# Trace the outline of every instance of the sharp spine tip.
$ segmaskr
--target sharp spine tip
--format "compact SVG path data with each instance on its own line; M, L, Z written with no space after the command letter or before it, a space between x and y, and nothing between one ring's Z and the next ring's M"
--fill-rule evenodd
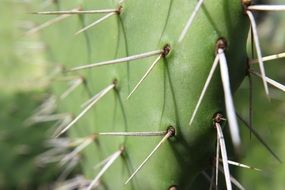
M92 23L76 32L75 35L79 35L80 33L84 32L92 27L93 27L107 19L112 16L117 14L117 12L111 12Z
M86 105L86 106L75 119L70 122L65 128L56 135L56 138L63 134L65 132L75 124L79 119L95 105L100 99L106 95L109 91L115 87L115 84L111 83L113 84L111 84L105 88L95 95L96 98L92 98L91 97L92 101L88 101L88 105Z
M143 137L150 136L161 136L165 135L165 131L159 131L157 132L103 132L97 133L98 135L109 136L139 136Z
M31 13L33 14L50 15L54 15L71 14L77 14L75 15L84 14L95 14L99 13L97 14L107 13L118 12L118 9L107 9L91 10L83 10L79 8L76 9L64 11L49 11L35 12Z
M110 156L108 161L106 161L105 165L103 167L100 171L92 181L88 187L87 186L87 190L91 190L93 187L99 180L107 170L114 162L123 152L124 151L124 147L121 147L121 148Z
M197 14L204 1L205 0L199 0L194 9L194 10L188 20L184 28L179 37L178 42L182 42L182 41L185 37L193 22L195 17L196 17Z
M126 62L132 61L149 57L161 54L163 53L163 50L154 50L149 52L138 54L126 57L114 59L115 60L101 61L103 62L94 63L86 65L76 67L72 68L69 70L70 72L75 71L96 67L108 65L121 63Z
M163 55L163 53L161 53L155 60L148 69L140 80L135 86L128 96L127 97L127 101L138 88L150 73L153 69L158 62L159 64L159 62Z
M175 129L173 127L169 127L167 130L167 132L163 138L156 146L146 158L137 168L130 177L126 180L125 184L128 184L130 181L138 172L146 163L151 157L158 149L166 140L174 135L175 135Z
M204 96L209 85L215 70L218 64L219 58L217 54L214 60L213 64L207 78L202 90L201 94L200 95L197 103L192 114L189 124L190 127L192 123L193 122L196 115L196 113L197 113Z

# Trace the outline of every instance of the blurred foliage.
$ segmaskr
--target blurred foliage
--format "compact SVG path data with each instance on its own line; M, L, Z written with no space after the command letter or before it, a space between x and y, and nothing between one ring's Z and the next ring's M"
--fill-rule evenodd
M28 118L43 98L43 93L34 91L25 93L20 92L10 95L1 95L0 100L1 109L0 116L1 125L0 128L0 150L1 154L0 165L0 189L36 189L39 187L47 186L51 180L55 179L58 169L54 166L40 167L37 163L35 157L45 150L44 142L47 138L47 134L48 126L42 124L29 127L24 126L23 121Z
M45 76L46 74L46 67L44 56L45 48L44 43L38 40L38 36L28 37L24 35L24 31L34 26L32 22L29 19L30 14L27 14L29 8L29 4L19 1L12 1L0 0L0 21L1 25L0 30L0 67L1 65L0 74L0 88L4 91L25 91L32 90L36 88L43 88L46 84Z
M268 101L265 95L260 78L253 76L253 126L264 139L267 143L280 158L284 163L285 159L285 142L284 138L285 132L284 118L285 114L285 97L283 92L274 88L270 88L271 97L271 101ZM262 169L262 172L257 172L252 170L240 169L239 178L241 183L248 189L252 189L265 190L270 189L279 190L283 190L285 186L285 167L283 163L279 163L253 135L250 139L250 134L247 128L240 123L242 131L244 152L240 162L248 164ZM261 44L261 48L264 56L284 52L285 48L285 12L261 12L260 15L263 16L259 25L258 30ZM265 69L268 77L284 85L285 83L285 58L274 61L265 62ZM249 121L248 112L249 102L248 79L246 79L242 85L239 91L235 94L237 110ZM285 4L285 0L271 0L270 4ZM253 68L258 71L258 66L254 64Z
M0 150L1 154L0 161L0 189L47 189L51 181L53 181L59 172L58 168L54 165L44 166L40 166L36 163L35 158L46 149L44 144L48 137L49 124L40 124L29 127L24 126L24 122L33 112L38 105L42 102L45 97L47 82L46 77L46 72L47 68L44 60L44 46L42 42L38 40L36 36L29 38L23 35L23 32L34 25L29 21L27 12L29 5L23 1L10 1L0 0L0 21L1 25L0 30L0 88L1 89L0 98L1 111L0 112Z

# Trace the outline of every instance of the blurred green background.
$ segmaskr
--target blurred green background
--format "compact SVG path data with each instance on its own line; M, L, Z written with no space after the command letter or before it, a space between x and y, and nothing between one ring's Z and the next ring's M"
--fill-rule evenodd
M56 179L60 172L56 165L38 166L34 158L46 150L44 142L48 139L51 123L38 124L30 127L25 127L24 122L43 101L49 95L49 75L52 71L51 64L47 62L48 50L39 35L25 36L25 32L35 25L35 15L27 14L33 10L43 9L48 1L0 0L0 93L0 162L0 189L49 189L52 182ZM284 124L285 108L285 97L283 92L272 88L270 89L272 97L271 102L267 101L260 79L253 76L253 108L254 114L253 125L283 161L285 157L285 128ZM285 189L285 165L277 162L257 140L254 136L250 139L249 131L241 125L243 144L243 152L240 161L262 169L262 173L244 169L238 169L238 179L248 189L256 189L265 190L269 188L279 190ZM259 29L260 38L263 54L268 55L285 51L285 13L261 13ZM249 88L247 78L235 96L237 109L248 121L248 98ZM283 84L285 83L285 59L266 63L267 75ZM284 0L270 2L277 4L285 4Z
M30 19L31 15L27 14L32 7L27 1L0 0L0 90L0 156L0 189L48 189L50 182L55 179L59 172L55 165L51 165L43 167L37 165L35 157L46 150L44 142L48 139L48 130L51 124L50 123L34 125L30 127L25 126L24 122L33 112L47 96L48 84L46 78L48 68L45 61L45 49L44 44L37 36L29 37L23 36L25 30L34 25Z

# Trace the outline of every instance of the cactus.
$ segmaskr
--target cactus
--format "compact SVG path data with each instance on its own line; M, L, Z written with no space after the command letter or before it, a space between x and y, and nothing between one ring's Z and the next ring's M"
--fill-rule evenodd
M74 146L74 150L61 157L60 162L63 165L75 159L80 162L86 180L78 180L88 189L97 188L121 189L189 189L198 175L207 169L219 168L219 150L221 150L223 170L227 189L232 189L229 172L227 155L222 131L223 125L229 130L235 152L239 155L240 147L239 131L232 96L246 76L253 73L262 79L266 95L269 97L268 83L276 84L266 77L254 19L252 12L261 7L251 5L250 1L231 1L227 0L209 1L171 1L159 0L153 2L147 1L84 1L80 2L54 1L61 10L54 11L36 12L41 15L55 15L55 19L28 31L27 35L35 35L39 31L49 50L50 60L64 65L52 84L53 91L57 96L48 104L57 105L63 115L46 115L46 108L42 108L37 117L43 118L52 117L64 121L72 115L72 119L61 123L54 135L57 138L53 140L55 147L65 149ZM250 26L251 24L258 60L248 60L246 45ZM258 62L260 74L249 68L249 62ZM60 81L70 82L70 87L64 88ZM59 137L68 131L69 140ZM93 167L104 161L99 170ZM227 120L230 125L224 125L223 120ZM279 84L279 88L284 89L283 85ZM259 136L254 130L253 134ZM216 187L218 178L216 174Z

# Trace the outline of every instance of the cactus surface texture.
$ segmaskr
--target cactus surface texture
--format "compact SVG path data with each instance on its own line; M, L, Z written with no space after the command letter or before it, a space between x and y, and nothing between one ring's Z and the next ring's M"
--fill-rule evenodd
M249 57L247 53L247 43L250 26L255 23L250 19L254 8L249 2L236 0L207 0L203 1L169 0L133 0L117 1L105 0L65 1L54 1L35 16L40 22L48 24L33 28L27 32L28 36L40 34L48 49L47 60L62 65L56 67L59 71L52 79L52 90L56 96L49 104L57 106L61 115L56 115L63 120L69 116L70 120L56 129L54 142L58 146L68 134L69 139L77 141L73 151L65 156L60 161L63 165L70 163L77 157L81 165L86 180L80 188L93 189L198 189L193 184L198 175L219 166L219 160L216 151L221 146L221 167L225 175L225 188L232 189L229 177L227 154L222 135L224 129L230 157L240 153L240 144L236 113L231 94L235 92L249 72ZM258 43L258 37L254 35L257 53L257 73L263 80L265 94L268 94L268 86ZM199 97L204 90L205 94L202 99ZM205 81L209 82L208 88L205 88ZM101 162L100 168L95 166Z

